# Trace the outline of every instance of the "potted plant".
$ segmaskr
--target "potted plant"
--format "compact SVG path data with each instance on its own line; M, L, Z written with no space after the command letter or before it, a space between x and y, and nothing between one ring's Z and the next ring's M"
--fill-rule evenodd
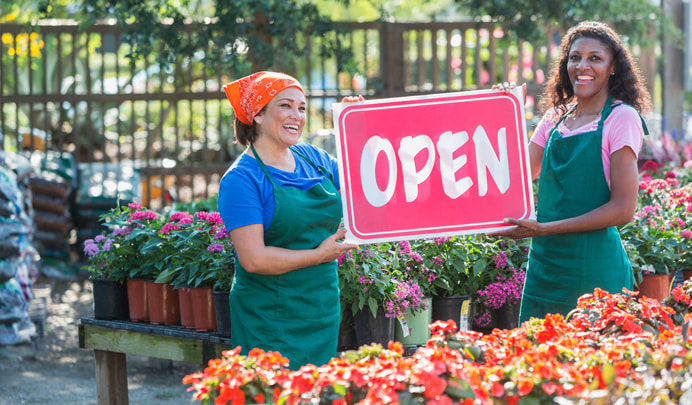
M161 283L171 283L178 289L189 290L195 328L198 331L215 331L217 327L217 320L212 292L214 287L229 291L233 273L233 246L219 214L215 212L210 213L201 211L194 214L184 213L176 213L171 216L171 220L176 221L175 227L170 227L167 237L167 242L175 253L168 268L162 271L155 281Z
M488 332L494 328L511 329L517 327L520 303L526 273L528 246L526 240L517 241L500 239L486 235L476 235L469 239L469 259L473 264L474 274L478 274L479 284L477 288L474 300L474 329L484 332Z
M393 319L385 316L384 305L385 300L393 293L395 286L388 271L390 265L388 248L388 244L380 244L362 245L346 253L338 259L338 268L340 295L342 311L342 324L352 320L354 333L357 346L374 342L385 344L394 338L394 326Z
M127 281L128 297L130 312L130 320L136 322L149 322L147 281L152 281L156 272L152 266L143 265L143 253L141 248L149 238L151 228L158 228L153 224L159 220L159 214L149 210L134 201L126 206L121 206L111 209L108 213L101 216L100 220L110 231L115 241L113 248L127 274Z
M672 279L672 274L676 268L682 252L682 246L678 230L685 222L675 216L666 208L669 204L668 194L670 185L678 183L672 179L666 180L645 177L640 184L640 206L632 221L620 227L620 232L632 264L635 280L635 285L643 295L662 300L668 296Z
M469 277L476 277L468 264L468 255L466 238L462 236L453 237L441 237L421 240L416 243L416 248L420 251L427 266L435 271L436 277L431 288L432 300L432 320L446 321L452 319L459 329L470 330L473 310L472 300L475 293L475 284L469 281Z
M395 336L398 341L407 346L416 346L423 345L431 335L428 326L432 321L432 295L434 288L434 282L438 276L432 267L428 267L422 256L414 246L408 241L400 241L391 245L394 249L390 252L391 256L391 264L389 271L395 286L393 294L385 300L385 315L395 318Z
M89 263L83 268L89 272L93 286L94 304L94 315L96 319L115 320L127 320L129 316L129 309L126 288L124 284L127 274L113 248L114 239L106 236L105 231L92 239L87 239L84 243L84 251Z

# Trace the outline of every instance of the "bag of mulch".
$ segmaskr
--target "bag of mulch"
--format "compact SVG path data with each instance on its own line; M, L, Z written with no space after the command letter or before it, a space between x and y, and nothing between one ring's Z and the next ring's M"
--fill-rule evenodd
M16 270L15 261L17 259L0 259L0 284L4 283L13 278Z
M40 194L55 197L63 201L67 200L71 190L71 184L65 179L55 173L47 172L41 172L40 174L29 179L29 184L33 195Z
M61 215L49 212L34 210L34 222L38 230L60 232L68 232L72 226L72 220L70 214Z
M17 181L15 173L8 169L0 165L0 217L10 217L19 213L22 205L22 196L17 186Z
M47 195L39 194L34 194L31 202L33 209L48 212L60 215L66 215L68 212L68 205L66 201L57 197Z
M27 317L27 302L21 287L15 279L11 279L0 285L0 324L4 324L6 325L18 322Z
M34 168L28 158L13 152L8 152L0 151L0 166L6 167L13 171L16 175L18 183L21 183L26 179L34 172Z
M15 219L8 220L0 219L0 259L12 258L18 256L22 251L24 246L22 242L24 241L27 233L29 233L29 229L17 220Z

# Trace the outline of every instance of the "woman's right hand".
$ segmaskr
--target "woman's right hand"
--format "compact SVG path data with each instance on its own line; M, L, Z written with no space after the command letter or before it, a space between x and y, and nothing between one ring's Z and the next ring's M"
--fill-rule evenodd
M345 237L346 229L342 228L321 242L317 249L320 254L324 258L322 262L329 262L337 259L349 251L359 246L351 243L338 242Z

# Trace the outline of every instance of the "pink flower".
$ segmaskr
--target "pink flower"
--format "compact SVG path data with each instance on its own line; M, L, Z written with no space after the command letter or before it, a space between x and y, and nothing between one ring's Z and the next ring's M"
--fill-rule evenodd
M198 218L210 223L212 223L216 225L223 225L223 221L218 212L209 213L207 212L198 212L197 215Z
M133 202L128 204L128 208L132 209L133 210L138 210L142 208L143 208L142 205L136 202Z
M181 228L176 224L172 223L168 222L170 223L166 223L159 232L159 234L165 235L172 231Z
M192 219L192 215L188 212L187 211L183 211L181 212L177 212L172 214L169 219L171 221L175 221L188 220Z

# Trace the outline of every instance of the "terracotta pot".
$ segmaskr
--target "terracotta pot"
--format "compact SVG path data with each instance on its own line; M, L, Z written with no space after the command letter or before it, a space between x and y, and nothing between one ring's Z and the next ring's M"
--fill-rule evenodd
M190 291L194 320L195 330L199 332L204 332L217 331L216 315L212 291L211 287L191 287Z
M157 325L178 325L180 322L180 310L177 290L173 289L172 285L168 283L155 283L152 281L147 281L148 304L149 318L149 323Z
M192 306L191 295L191 287L183 287L178 289L177 289L179 301L180 313L180 322L182 327L189 329L195 329L194 318L194 314Z
M683 270L683 281L690 279L692 279L692 269L688 270Z
M147 298L147 284L145 279L126 279L127 286L130 322L148 322L149 318Z
M640 296L644 296L662 301L668 297L670 292L673 274L653 274L651 275L644 275L641 282L637 288L640 293Z

